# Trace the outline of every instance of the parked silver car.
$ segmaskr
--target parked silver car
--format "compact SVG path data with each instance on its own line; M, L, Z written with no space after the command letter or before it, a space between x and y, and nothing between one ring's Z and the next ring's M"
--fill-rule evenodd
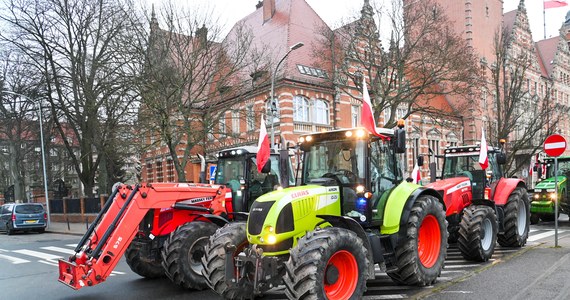
M47 225L47 214L42 204L38 203L10 203L0 206L0 230L4 231L9 235L13 234L16 231L36 231L42 233L44 232Z

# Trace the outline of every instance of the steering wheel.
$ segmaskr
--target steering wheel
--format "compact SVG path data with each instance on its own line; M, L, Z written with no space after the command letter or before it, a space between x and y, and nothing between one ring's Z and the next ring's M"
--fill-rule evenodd
M467 171L464 171L457 173L457 175L462 176L468 177L472 182L473 180L473 176L471 172Z
M336 173L346 177L349 181L350 182L356 183L358 178L351 170L343 169L338 169Z
M468 165L463 165L462 168L462 170L469 171L475 171L475 168L470 164L466 164Z

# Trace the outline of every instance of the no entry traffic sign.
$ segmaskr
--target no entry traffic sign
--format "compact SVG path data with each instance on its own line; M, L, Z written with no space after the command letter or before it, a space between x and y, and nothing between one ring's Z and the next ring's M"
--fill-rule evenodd
M564 153L566 149L567 145L565 138L563 136L556 134L547 137L544 143L544 150L547 155L551 157L557 157Z

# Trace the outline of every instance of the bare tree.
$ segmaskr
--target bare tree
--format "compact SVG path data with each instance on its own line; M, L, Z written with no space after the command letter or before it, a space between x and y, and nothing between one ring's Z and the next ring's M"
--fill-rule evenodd
M495 54L495 62L486 66L492 76L490 86L495 96L492 109L496 114L496 118L492 121L487 122L489 140L494 141L501 139L506 139L509 153L506 167L507 175L512 176L528 165L531 157L542 147L542 143L548 135L552 134L562 115L568 116L568 111L560 113L552 98L552 84L550 80L545 81L545 91L542 96L538 90L531 91L529 84L530 73L534 72L540 74L540 68L533 48L525 49L515 44L515 37L504 27L495 36L494 42Z
M142 60L139 56L138 30L144 27L127 7L134 7L128 0L122 1L100 0L95 1L87 0L70 1L60 0L14 0L8 2L0 17L6 30L0 33L0 38L32 60L29 71L41 75L47 84L41 95L50 105L57 131L63 137L72 137L63 140L84 188L84 193L91 197L99 164L105 152L101 150L110 146L111 134L118 124L129 118L133 102L137 96L132 90Z
M33 167L36 171L39 166L39 152L35 151L40 145L38 107L39 103L32 102L37 92L36 88L41 85L41 79L36 76L30 76L27 71L28 63L25 58L6 50L0 54L1 59L0 90L0 134L1 138L0 155L3 161L8 160L8 172L10 180L7 184L14 184L14 200L26 200L26 183L40 182L39 178L34 177L27 163L34 161L38 162Z
M205 12L183 10L172 5L167 5L160 9L160 27L153 10L151 21L151 32L145 65L144 79L142 83L143 99L139 120L146 131L144 136L149 136L151 146L162 144L167 147L178 176L178 181L186 181L185 167L196 153L203 154L207 140L213 140L213 135L232 135L230 131L226 131L220 120L225 121L225 113L231 109L233 105L243 100L242 96L247 89L246 83L251 83L250 73L254 72L259 64L263 61L261 51L256 51L252 43L252 33L239 22L226 37L221 37L222 31L218 20Z
M402 7L401 1L392 1L388 8L376 4L374 9L366 0L359 19L334 31L324 30L325 44L333 50L334 81L343 92L353 96L351 80L360 88L363 74L370 79L369 90L376 119L384 112L386 117L384 127L394 127L399 118L405 118L414 113L423 113L440 116L444 113L438 105L433 105L432 101L435 97L451 95L465 98L464 103L470 99L464 96L473 93L473 88L478 82L479 69L475 55L464 39L455 33L441 6L431 0L426 0ZM377 24L381 24L383 32L391 32L389 43L386 49L382 44ZM460 114L464 106L455 106Z

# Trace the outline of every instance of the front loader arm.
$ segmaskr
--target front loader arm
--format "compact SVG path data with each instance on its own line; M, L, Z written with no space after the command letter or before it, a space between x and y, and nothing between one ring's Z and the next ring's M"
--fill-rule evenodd
M151 209L164 209L176 207L178 202L184 201L184 209L188 210L194 208L197 212L202 213L210 207L194 206L188 202L192 203L192 199L200 199L204 197L210 197L214 199L221 199L225 198L224 186L177 183L151 183L133 186L125 185L119 186L108 200L105 206L80 241L75 250L76 254L70 257L68 261L59 259L59 281L74 289L79 289L86 285L91 286L105 281L117 264L138 231L139 224L147 212Z

